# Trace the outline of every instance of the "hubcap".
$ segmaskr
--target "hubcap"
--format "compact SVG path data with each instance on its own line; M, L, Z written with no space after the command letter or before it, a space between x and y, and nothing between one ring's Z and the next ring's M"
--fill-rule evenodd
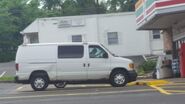
M44 87L45 83L44 79L40 78L36 78L34 82L34 86L37 88L39 88L39 89Z
M114 82L117 84L122 85L120 84L124 84L125 80L125 76L122 74L116 74L114 78Z

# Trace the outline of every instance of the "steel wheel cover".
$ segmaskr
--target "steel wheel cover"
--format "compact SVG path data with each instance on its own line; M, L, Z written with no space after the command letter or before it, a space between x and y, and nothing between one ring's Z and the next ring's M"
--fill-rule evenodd
M43 78L36 78L34 81L34 86L39 89L43 88L45 86L45 82Z
M116 74L114 77L114 81L115 83L120 85L125 83L125 76L123 74L119 73L120 74Z

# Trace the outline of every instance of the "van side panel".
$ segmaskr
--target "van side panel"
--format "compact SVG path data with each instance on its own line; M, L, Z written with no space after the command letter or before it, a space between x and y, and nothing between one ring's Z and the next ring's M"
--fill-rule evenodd
M45 46L19 46L16 57L16 63L20 64L19 65L19 69L16 73L16 76L19 76L19 80L28 80L30 76L33 71L42 70L46 71L48 73L50 80L56 80L56 67L57 61L56 63L57 51L57 46L55 45L47 45Z

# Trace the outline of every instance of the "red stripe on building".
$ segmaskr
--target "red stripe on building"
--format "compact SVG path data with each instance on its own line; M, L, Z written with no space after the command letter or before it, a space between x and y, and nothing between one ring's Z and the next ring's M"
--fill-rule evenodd
M185 4L185 0L172 0L168 1L160 1L162 2L158 1L160 2L155 1L152 5L151 7L150 5L150 7L146 9L146 13L147 17L151 16L153 14L152 12L155 8L164 7L171 6L175 5L173 6L180 4ZM144 21L144 15L142 14L143 15L136 19L136 21L139 25L140 24Z
M137 23L139 23L143 18L144 20L144 16L142 15L137 19L136 20Z
M185 0L173 0L169 1L161 2L156 3L156 7L163 7L173 5L185 3Z
M156 6L155 3L148 9L147 9L146 13L147 15L154 10Z
M138 25L138 26L142 24L144 21L144 19L142 19L142 21L136 24Z

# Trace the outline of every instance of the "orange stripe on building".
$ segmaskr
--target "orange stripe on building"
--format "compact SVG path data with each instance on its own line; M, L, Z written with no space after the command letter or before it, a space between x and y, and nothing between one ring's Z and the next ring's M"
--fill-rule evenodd
M143 4L143 0L138 0L136 4L135 5L136 10L137 9Z

